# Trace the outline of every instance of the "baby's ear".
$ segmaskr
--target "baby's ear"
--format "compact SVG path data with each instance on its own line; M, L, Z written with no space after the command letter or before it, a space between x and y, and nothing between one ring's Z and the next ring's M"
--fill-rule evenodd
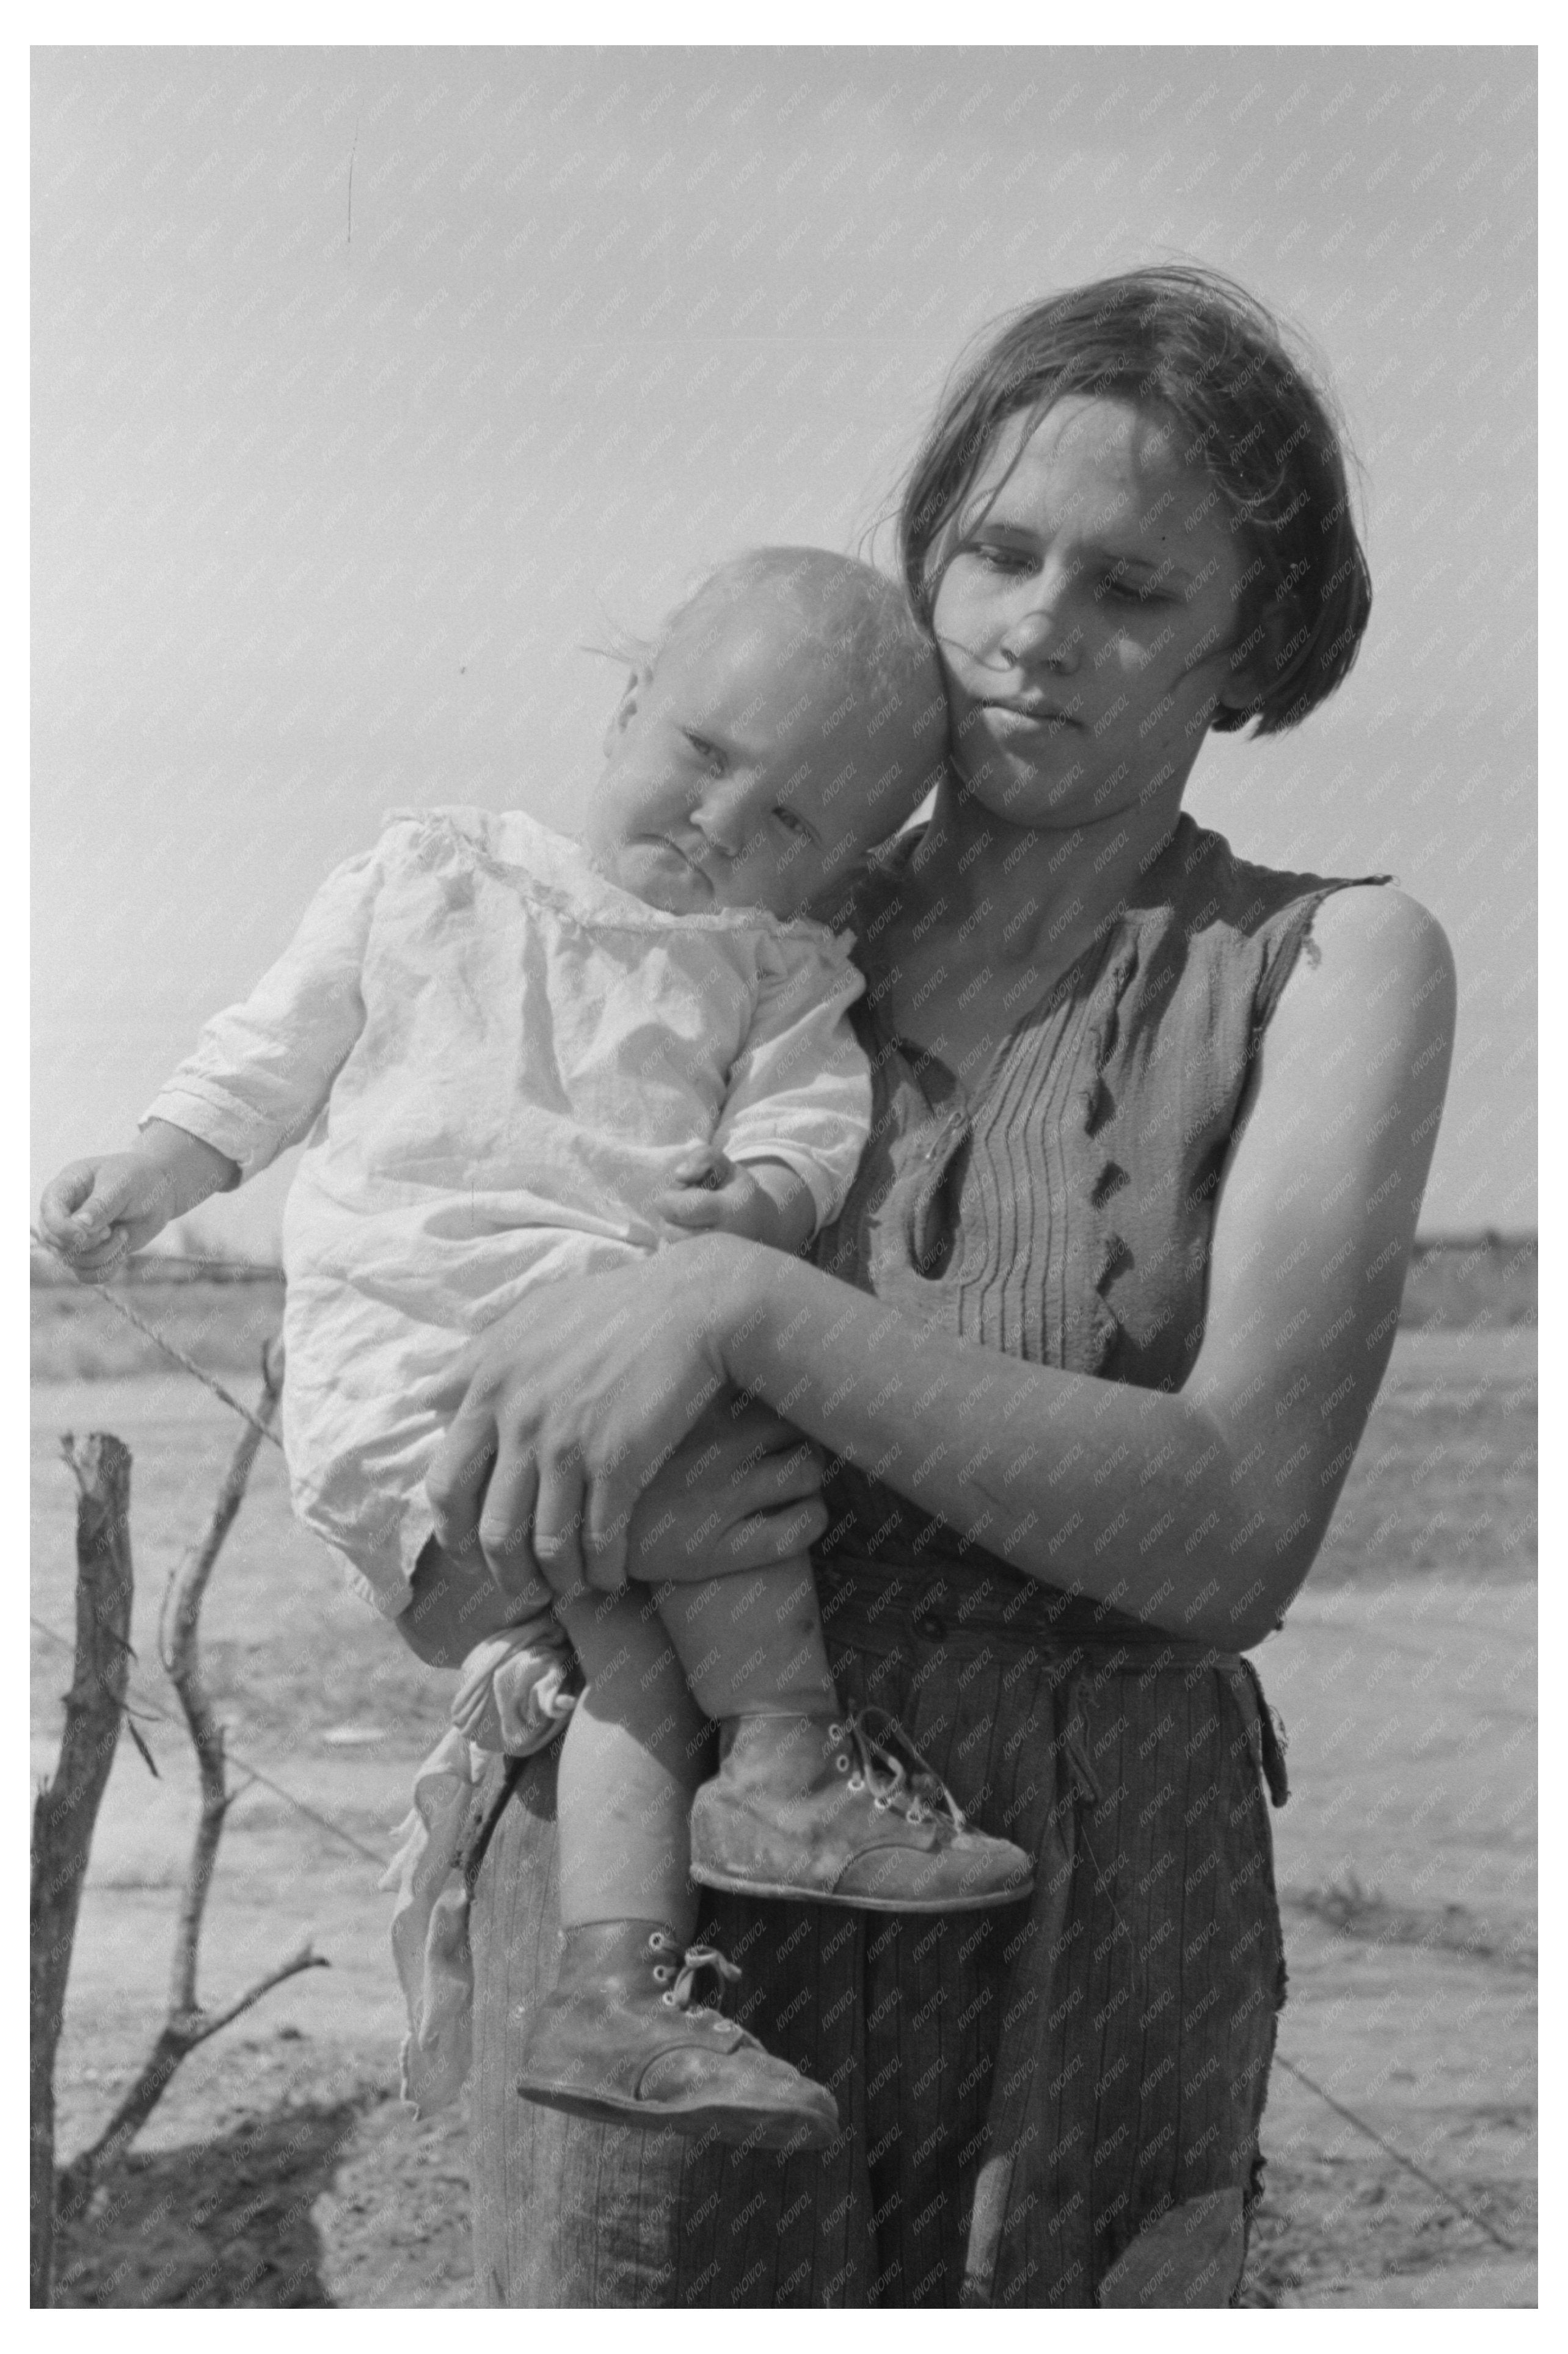
M645 666L631 670L608 727L604 746L607 756L613 750L618 737L623 735L639 710L641 700L652 677L652 671Z

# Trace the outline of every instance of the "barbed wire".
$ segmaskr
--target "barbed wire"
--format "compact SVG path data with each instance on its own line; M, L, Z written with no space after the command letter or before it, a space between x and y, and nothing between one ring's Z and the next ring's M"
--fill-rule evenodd
M65 1268L78 1287L100 1298L165 1354L267 1439L281 1449L282 1443L276 1431L239 1401L210 1373L106 1288L85 1280L46 1238L29 1227L31 1245ZM250 1778L244 1787L255 1782L270 1790L298 1812L384 1870L387 1859L335 1820L301 1800L260 1767L226 1746L226 1758ZM74 1644L30 1612L32 1627L69 1653L74 1653ZM137 1706L154 1718L173 1725L178 1721L144 1693L136 1692Z
M283 1443L278 1433L238 1400L213 1374L195 1362L163 1333L131 1309L115 1292L81 1276L58 1248L30 1226L30 1244L69 1274L78 1288L97 1297L282 1452Z
M387 1854L372 1849L335 1819L302 1801L254 1764L229 1748L226 1739L224 1759L249 1777L231 1797L237 1798L253 1784L261 1784L302 1816L315 1823L384 1871L387 1861ZM179 1720L140 1690L132 1694L139 1712L179 1729ZM74 1655L75 1644L30 1611L30 1626L66 1652ZM131 1693L129 1678L126 1690Z
M1520 2253L1515 2245L1484 2218L1465 2204L1457 2196L1395 2146L1348 2105L1328 2091L1300 2067L1276 2050L1273 2063L1286 2071L1458 2213L1509 2253Z
M222 1284L281 1283L284 1278L281 1264L238 1259L228 1256L209 1257L150 1249L116 1262L114 1274L126 1283L137 1285L185 1287L204 1279Z

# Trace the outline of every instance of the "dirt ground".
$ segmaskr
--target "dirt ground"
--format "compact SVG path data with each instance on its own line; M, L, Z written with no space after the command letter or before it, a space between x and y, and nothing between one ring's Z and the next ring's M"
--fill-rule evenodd
M1288 1730L1293 1797L1275 1824L1291 1984L1265 2135L1267 2179L1244 2295L1255 2306L1520 2306L1535 2302L1534 1331L1406 1331L1325 1555L1285 1628L1255 1658ZM396 2097L399 2010L376 1875L417 1760L442 1725L446 1691L349 1595L288 1514L281 1459L266 1448L205 1612L206 1658L242 1788L227 1827L203 1950L203 1998L225 2000L309 1933L332 1967L295 1978L185 2062L123 2170L61 2240L58 2300L80 2306L454 2306L469 2302L466 2149L461 2113L415 2126ZM98 1828L57 2072L62 2160L96 2134L161 2017L176 1901L195 1811L195 1773L183 1731L153 1716L143 1723L159 1778L122 1742ZM161 1711L173 1698L156 1661L155 1617L167 1572L203 1522L235 1431L226 1409L176 1373L50 1378L35 1391L32 1611L45 1628L70 1632L75 1489L58 1454L63 1430L111 1429L133 1449L135 1693ZM53 1769L69 1655L34 1627L34 1783ZM91 1369L77 1343L56 1376Z

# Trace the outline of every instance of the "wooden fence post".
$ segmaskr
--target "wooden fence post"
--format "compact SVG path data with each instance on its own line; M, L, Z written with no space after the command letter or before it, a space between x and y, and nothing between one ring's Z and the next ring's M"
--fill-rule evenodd
M228 1789L223 1729L214 1715L201 1676L198 1640L200 1612L212 1570L243 1500L255 1457L279 1407L283 1373L282 1346L273 1341L262 1352L262 1394L235 1448L203 1538L185 1556L165 1594L160 1636L164 1662L179 1697L196 1756L200 1790L200 1812L177 1922L167 2013L152 2050L97 2140L59 2172L57 2211L67 2218L83 2212L99 2179L122 2160L187 2054L255 2004L270 1988L304 1970L329 1966L306 1939L300 1948L217 2011L205 2010L197 1998L197 1964L203 1920L231 1794Z
M118 1741L128 1678L132 1580L129 1532L131 1451L111 1434L63 1438L61 1450L78 1482L75 1662L58 1769L37 1796L33 1820L30 1905L30 2305L48 2307L51 2300L55 2211L54 2069L81 1893L97 1815Z

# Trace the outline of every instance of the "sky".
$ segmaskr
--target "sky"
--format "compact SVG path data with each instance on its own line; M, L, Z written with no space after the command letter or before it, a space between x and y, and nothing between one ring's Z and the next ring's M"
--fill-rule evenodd
M1391 873L1437 913L1456 946L1462 1003L1454 1078L1422 1224L1427 1233L1534 1225L1535 87L1525 48L35 49L33 80L33 1193L66 1158L118 1147L207 1014L249 988L329 868L372 840L388 809L444 801L520 807L569 832L582 808L622 673L599 647L651 627L702 570L743 545L787 540L882 554L900 479L949 368L989 320L1058 287L1154 260L1199 260L1230 272L1296 325L1334 387L1353 442L1376 605L1361 663L1334 703L1281 739L1212 738L1197 764L1188 806L1254 859L1340 875ZM188 1222L195 1246L271 1257L283 1176L277 1172Z

